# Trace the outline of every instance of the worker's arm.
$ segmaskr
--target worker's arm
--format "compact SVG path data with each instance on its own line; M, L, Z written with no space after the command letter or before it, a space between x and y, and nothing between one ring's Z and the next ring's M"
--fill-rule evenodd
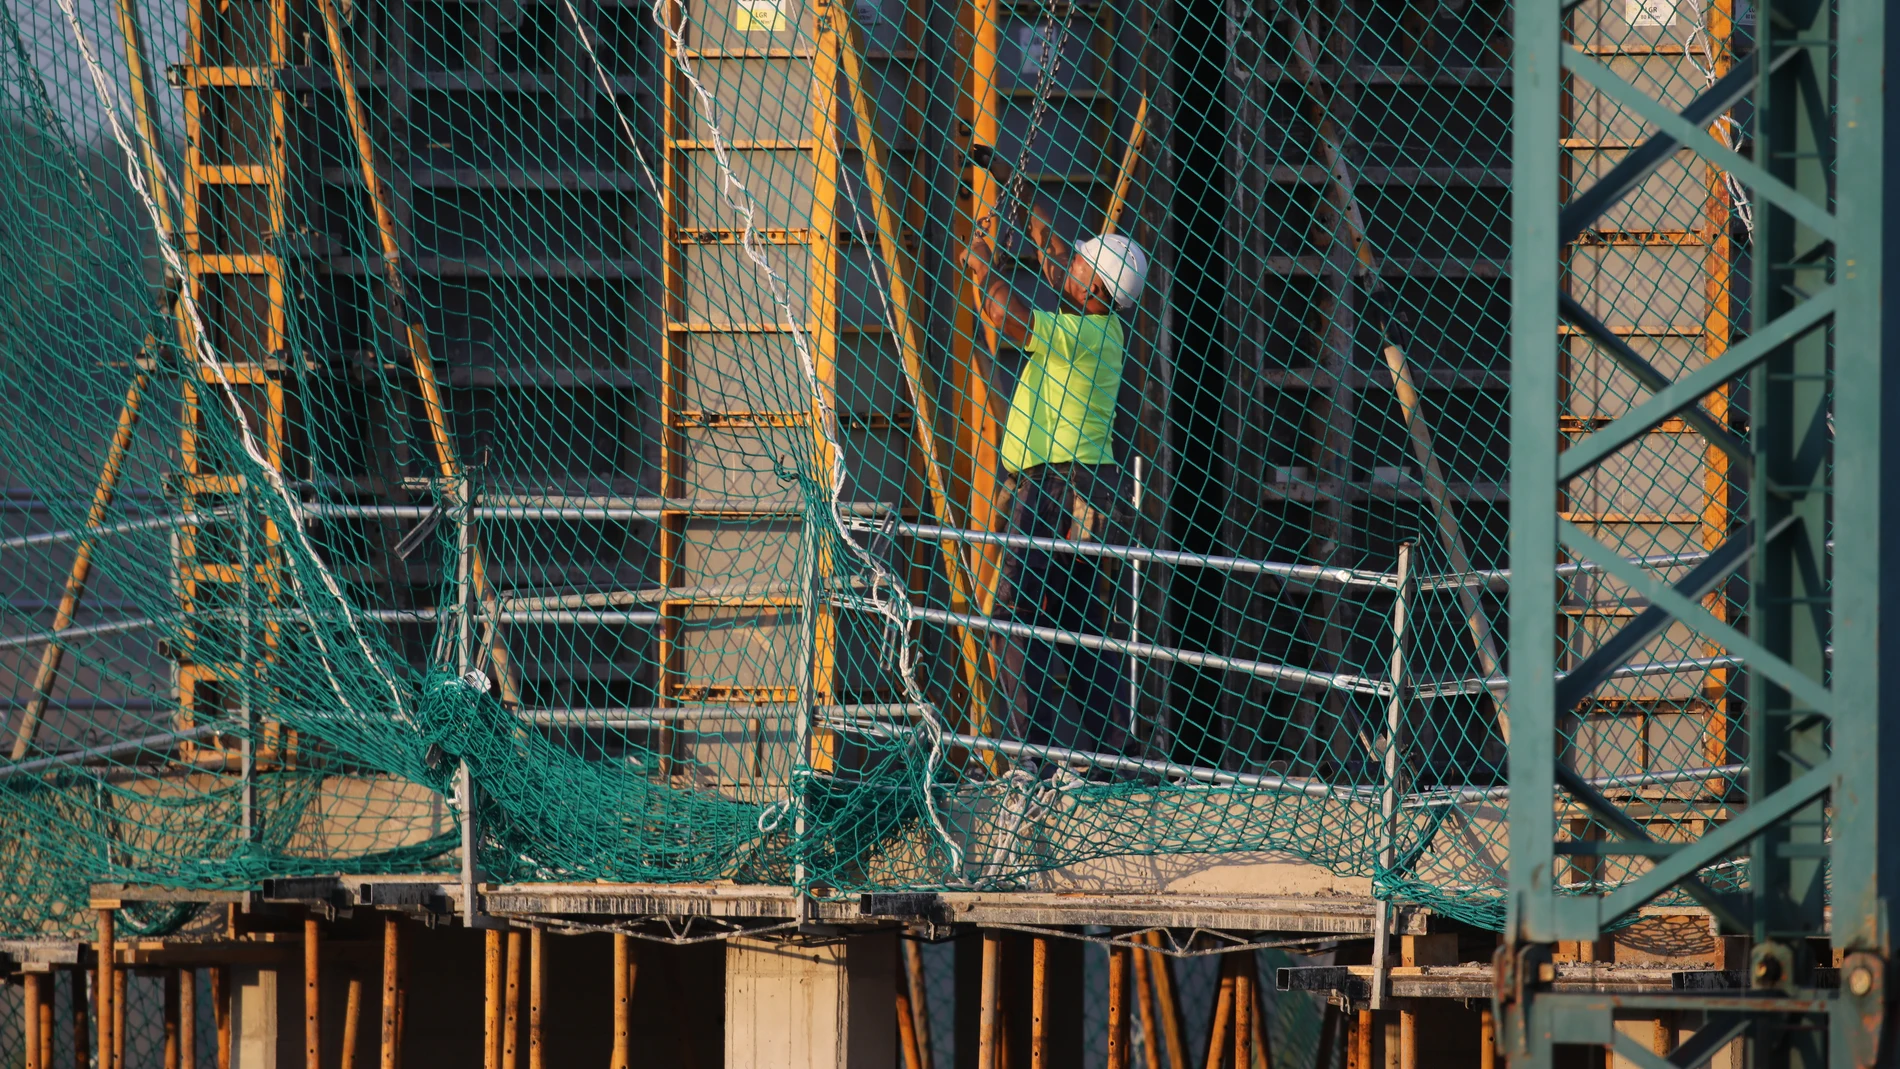
M1040 271L1051 286L1065 293L1069 291L1068 276L1072 268L1073 252L1071 248L1053 229L1050 209L1045 203L1035 202L1031 210L1028 226L1029 236L1038 250Z
M973 236L963 255L963 263L970 276L973 285L981 296L980 312L985 321L1017 346L1027 345L1033 330L1034 313L1027 303L1014 294L1005 280L997 276L992 267L992 254L988 241L979 235Z
M1067 279L1074 251L1052 228L1053 214L1049 205L1031 193L1026 193L1025 198L1028 202L1028 235L1038 254L1038 266L1041 273L1051 286L1062 292L1067 292ZM993 159L989 168L1000 182L1008 183L1015 169L1007 160Z

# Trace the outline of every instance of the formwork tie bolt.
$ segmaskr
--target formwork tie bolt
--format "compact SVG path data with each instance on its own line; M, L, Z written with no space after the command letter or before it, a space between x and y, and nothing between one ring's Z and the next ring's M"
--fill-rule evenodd
M1857 967L1849 973L1847 986L1850 993L1857 997L1863 997L1870 993L1873 987L1873 976L1870 970L1863 967Z

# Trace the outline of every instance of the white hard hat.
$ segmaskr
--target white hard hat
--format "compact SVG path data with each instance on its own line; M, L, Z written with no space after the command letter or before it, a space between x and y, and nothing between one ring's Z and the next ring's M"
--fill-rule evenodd
M1135 241L1123 235L1110 234L1085 240L1076 246L1075 253L1092 266L1099 281L1122 309L1134 306L1142 293L1149 265L1148 255Z

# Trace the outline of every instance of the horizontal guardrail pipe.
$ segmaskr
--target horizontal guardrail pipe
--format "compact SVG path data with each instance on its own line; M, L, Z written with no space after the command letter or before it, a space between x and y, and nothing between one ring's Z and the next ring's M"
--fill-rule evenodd
M1445 573L1423 576L1416 581L1420 590L1454 589L1461 586L1481 585L1491 589L1507 589L1512 573L1512 569L1487 569L1464 573ZM1710 556L1709 550L1696 550L1679 553L1650 555L1624 559L1628 563L1648 567L1700 563ZM1554 573L1561 578L1602 571L1602 567L1594 562L1582 561L1553 565Z
M1117 652L1130 656L1233 671L1296 686L1375 695L1390 695L1391 684L1360 676L1320 672L1291 666L1166 647L1144 642L1116 639L1036 625L999 620L992 617L913 606L911 617L928 622L988 631L1085 648ZM840 608L867 609L841 602Z
M941 738L948 744L998 753L1017 759L1028 757L1117 771L1140 771L1176 779L1190 779L1212 785L1234 785L1360 802L1376 802L1383 792L1381 786L1328 784L1311 778L1263 773L1245 773L1158 760L946 732ZM1743 763L1593 778L1585 781L1600 789L1616 789L1731 777L1747 774ZM1401 797L1403 808L1420 808L1509 798L1509 786L1484 788L1465 787L1410 793ZM894 725L833 717L827 720L828 727L887 735L920 731L911 725Z
M512 624L599 625L614 626L647 626L659 624L662 614L651 611L582 610L518 610L504 609L492 615L499 623ZM415 609L380 609L361 611L357 615L377 622L390 623L433 622L443 615L437 608ZM492 614L482 613L478 618L487 620Z
M887 530L922 538L1015 548L1034 548L1080 555L1165 564L1182 567L1200 567L1243 574L1264 574L1308 584L1331 584L1389 589L1396 588L1396 575L1336 567L1282 563L1255 559L1210 555L1116 544L997 533L910 522L885 525L853 524L852 529L870 533Z
M1307 777L1241 772L1174 762L947 732L941 738L950 745L1001 754L1016 759L1032 758L1113 771L1143 772L1169 779L1190 780L1214 786L1236 786L1367 803L1378 800L1380 786L1330 784ZM772 719L771 709L786 717L798 715L796 702L749 705L552 709L521 710L516 719L540 726L621 728L670 726L688 720L737 721ZM106 761L211 738L229 727L202 725L0 766L0 781L91 761ZM928 712L925 706L898 704L819 706L814 711L829 728L873 735L917 734L922 730L913 724L895 724L869 719L882 716L918 717ZM1746 775L1747 765L1735 764L1590 778L1586 782L1599 789L1622 789ZM1409 793L1401 798L1401 807L1415 809L1508 800L1510 786L1452 788Z
M1299 564L1117 544L1007 534L904 521L892 525L852 522L849 529L865 533L889 530L915 537L1012 548L1030 548L1088 556L1272 576L1294 582L1390 590L1396 587L1396 574L1330 566ZM659 521L668 510L661 499L636 499L630 504L477 504L472 511L477 520L597 522ZM215 512L172 514L100 526L40 532L0 539L0 551L208 522L230 517L228 509ZM339 504L314 502L301 505L303 514L317 518L371 518L421 520L436 510L433 504ZM1511 569L1489 569L1461 574L1425 575L1416 580L1419 590L1441 590L1475 585L1497 590L1508 586ZM1697 563L1709 557L1706 550L1628 558L1631 563L1646 566ZM748 512L745 502L680 501L674 503L684 511ZM841 511L858 518L889 514L892 507L883 502L843 503ZM1576 562L1553 566L1559 577L1602 571L1594 562Z
M1146 772L1166 778L1191 780L1214 786L1239 786L1366 803L1376 802L1381 792L1380 787L1328 784L1305 777L1293 777L1267 773L1245 773L1179 763L987 737L947 732L940 736L945 744L974 750L999 753L1014 759L1032 758L1113 771ZM918 727L833 717L825 722L828 728L874 735L916 734L922 731Z
M212 726L199 726L194 728L148 735L140 738L47 756L0 766L0 781L24 775L30 775L52 769L96 760L107 761L126 756L168 748L178 743L199 741L219 733L219 728Z
M54 642L62 642L97 636L145 629L157 626L152 619L140 617L70 627L54 632L45 632L0 636L0 650L14 649Z
M535 503L523 502L476 504L469 510L476 520L506 520L588 522L656 522L671 512L700 513L710 515L749 514L797 519L803 512L802 504L786 500L755 501L733 500L638 498L602 503ZM315 502L302 505L304 514L318 518L371 518L421 520L436 510L433 504L345 504ZM890 513L894 506L880 502L840 502L840 511L853 516L876 516Z
M682 722L743 723L755 720L792 719L799 715L801 707L795 702L774 703L688 705L682 706L542 708L520 709L515 715L518 720L540 727L569 728L600 728L622 730L674 726ZM881 716L921 717L928 711L926 706L897 704L865 704L857 705L819 706L814 710L822 717L859 718Z
M1143 658L1239 672L1296 686L1389 697L1392 684L1367 677L1319 671L1013 622L977 615L914 606L911 613L921 621L972 628ZM663 620L660 612L601 610L503 610L495 614L503 624L577 626L655 626ZM158 622L143 617L76 626L53 632L0 636L0 650L17 649L57 641L62 642L156 627ZM1622 679L1746 666L1744 659L1731 655L1624 665L1608 678ZM1437 698L1507 690L1508 676L1419 683L1410 690L1414 698ZM355 616L381 623L428 623L441 618L437 608L360 610Z
M231 515L227 510L217 510L203 513L173 513L86 528L76 528L32 533L0 539L0 551L20 549L36 546L69 543L146 530L161 529L205 523Z
M1745 668L1745 660L1737 655L1717 655L1708 657L1626 664L1611 672L1607 679L1626 679L1686 672L1699 672L1722 668ZM1424 698L1479 694L1488 691L1498 692L1508 689L1509 677L1500 675L1483 678L1472 678L1421 684L1414 688L1414 696ZM1558 673L1556 678L1562 680L1567 673Z
M1747 765L1737 763L1703 767L1590 778L1585 782L1600 790L1665 785L1702 780L1738 777L1747 773ZM1433 808L1442 806L1508 800L1512 789L1508 785L1492 787L1456 787L1410 793L1404 796L1401 803L1402 808Z

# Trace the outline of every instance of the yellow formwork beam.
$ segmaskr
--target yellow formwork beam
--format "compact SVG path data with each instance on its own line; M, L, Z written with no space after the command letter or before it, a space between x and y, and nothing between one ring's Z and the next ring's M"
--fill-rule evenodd
M812 60L811 125L814 179L809 231L809 313L813 322L808 341L815 378L811 418L815 468L821 478L829 479L838 459L830 428L830 409L835 405L840 285L836 232L842 163L837 122L838 106L837 85L844 44L839 22L823 17L823 5L818 6L817 48ZM810 610L813 631L810 657L811 706L830 704L835 687L837 631L836 616L816 590L827 589L837 565L823 545L817 524L805 523L806 552L813 555L812 572L815 588L806 594L815 601ZM836 734L811 726L807 757L813 768L823 773L835 767L838 744Z
M1001 428L1007 423L1008 402L992 390L994 357L998 332L981 318L982 294L972 285L960 284L951 345L951 385L956 397L957 453L954 470L967 492L965 520L971 529L999 531L1007 518L999 484ZM1001 35L998 0L972 0L960 9L957 51L968 58L958 107L959 129L969 135L958 144L966 161L973 146L998 144L1001 127L997 68ZM994 217L1000 202L1001 186L987 168L964 165L968 199L955 215L954 234L959 244L968 244L982 220L993 248L998 238ZM976 604L981 615L992 613L1002 561L1000 547L972 547ZM988 687L966 688L967 724L970 734L993 735ZM989 642L976 642L961 655L967 679L973 661L984 678L995 678L995 656ZM981 758L993 772L1001 770L1001 759L986 751Z

